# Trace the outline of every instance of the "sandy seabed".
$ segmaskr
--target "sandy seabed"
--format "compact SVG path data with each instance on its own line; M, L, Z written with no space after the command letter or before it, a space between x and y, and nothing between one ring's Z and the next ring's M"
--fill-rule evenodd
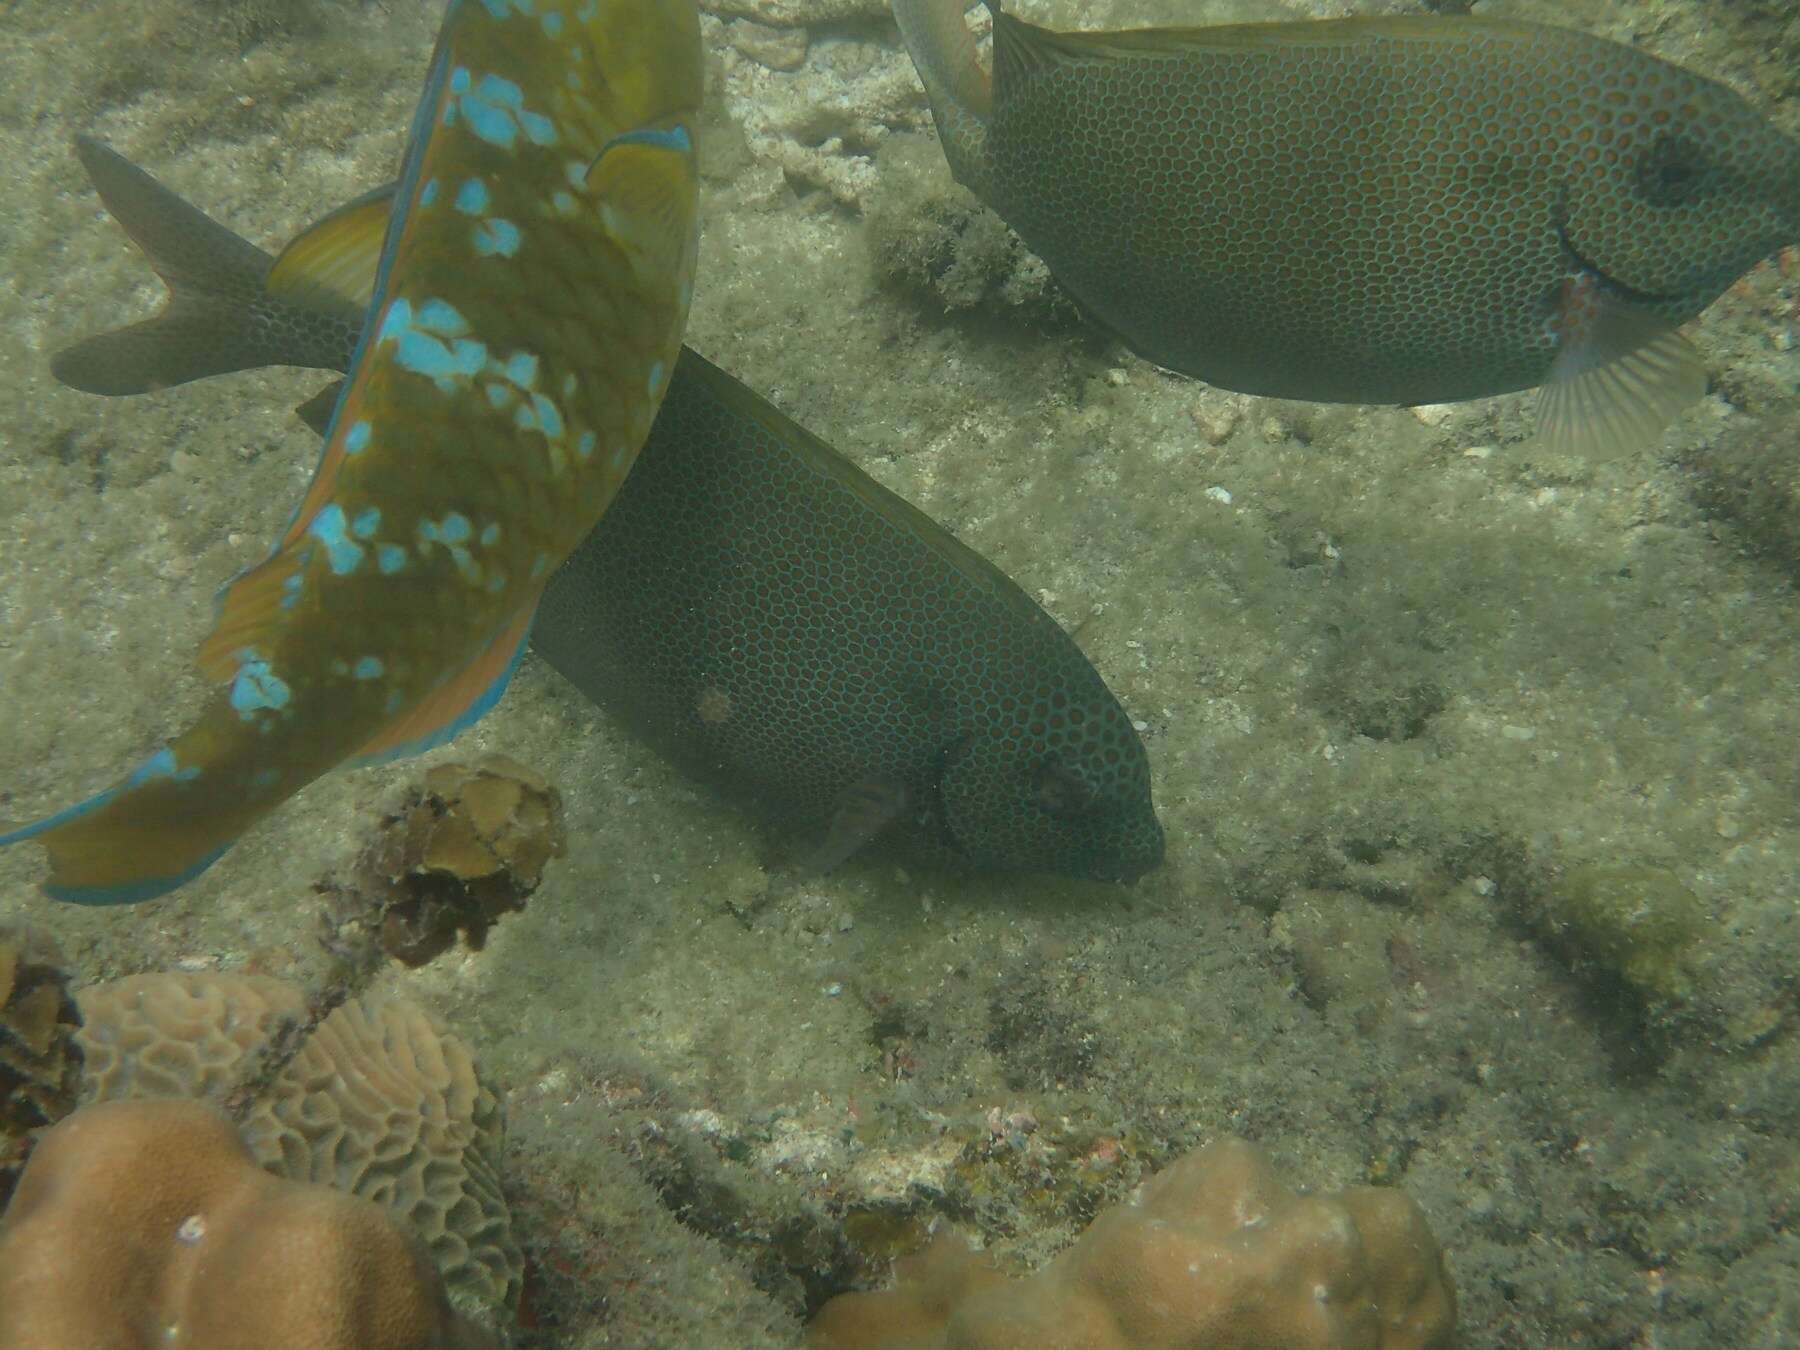
M1041 1261L1151 1166L1222 1133L1256 1139L1298 1184L1400 1183L1426 1208L1460 1286L1464 1346L1779 1346L1800 1338L1800 1038L1795 1037L1800 830L1796 281L1772 265L1753 273L1695 325L1717 387L1652 450L1604 465L1553 457L1531 442L1528 396L1421 410L1318 407L1235 396L1160 372L1079 325L1017 249L949 183L912 70L876 0L717 0L709 5L702 276L689 341L1004 567L1068 628L1143 728L1170 857L1135 888L927 873L873 855L795 887L770 887L781 841L675 774L532 659L495 713L432 762L502 751L550 777L566 799L570 853L483 950L373 977L441 1011L510 1099L509 1183L538 1280L531 1345L791 1345L808 1310L880 1268L867 1215L897 1234L944 1214L1024 1266ZM189 720L203 692L190 663L221 583L264 551L313 471L317 443L289 414L321 378L276 371L110 403L59 388L47 357L71 339L153 310L160 289L87 188L69 139L89 131L266 247L392 173L441 9L407 0L45 0L0 8L0 124L10 184L0 224L0 817L29 818L95 791ZM79 982L158 968L276 968L306 983L328 978L312 883L354 857L380 810L422 771L406 764L330 777L285 806L192 887L141 908L84 912L42 899L36 849L0 852L0 917L53 930ZM1586 26L1732 81L1793 133L1797 24L1774 3L1479 4L1476 11ZM1020 14L1064 27L1303 15L1303 7L1034 0ZM1688 939L1645 963L1616 897L1631 890ZM1030 1115L1035 1134L994 1134L989 1120Z

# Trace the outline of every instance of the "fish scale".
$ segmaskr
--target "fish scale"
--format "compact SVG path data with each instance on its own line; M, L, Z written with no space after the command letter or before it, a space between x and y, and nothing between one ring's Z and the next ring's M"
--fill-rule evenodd
M545 580L610 503L649 429L674 363L691 293L697 191L689 129L700 99L699 21L694 4L629 0L451 0L415 118L373 285L373 302L311 486L269 558L228 585L198 664L222 686L195 724L113 788L52 818L0 836L0 845L37 837L52 856L51 895L89 903L128 902L161 894L206 869L242 830L305 784L338 764L414 752L442 742L493 706L516 665Z

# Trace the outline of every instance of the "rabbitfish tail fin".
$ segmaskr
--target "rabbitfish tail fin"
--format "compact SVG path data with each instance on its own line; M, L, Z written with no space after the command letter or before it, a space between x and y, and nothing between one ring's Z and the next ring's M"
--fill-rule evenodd
M342 323L306 314L265 295L265 281L275 261L270 255L215 221L96 139L77 137L76 151L106 206L168 286L170 294L163 310L151 319L81 341L52 358L52 371L58 380L76 389L103 395L136 394L177 385L203 377L272 364L341 368L345 343Z
M892 10L903 41L924 86L947 158L956 179L977 192L987 177L987 133L993 106L990 79L979 63L975 41L964 19L964 0L893 0ZM997 17L999 6L990 4Z

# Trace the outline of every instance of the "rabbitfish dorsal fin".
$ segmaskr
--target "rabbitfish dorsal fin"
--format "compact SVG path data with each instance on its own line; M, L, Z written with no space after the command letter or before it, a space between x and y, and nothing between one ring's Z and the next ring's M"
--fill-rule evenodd
M389 184L357 198L319 220L287 245L268 274L266 285L268 295L295 305L359 321L368 311L396 185Z

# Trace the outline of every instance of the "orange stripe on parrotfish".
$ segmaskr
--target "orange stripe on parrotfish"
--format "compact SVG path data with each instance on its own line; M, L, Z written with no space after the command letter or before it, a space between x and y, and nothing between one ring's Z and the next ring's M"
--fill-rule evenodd
M270 557L229 584L198 663L222 687L193 726L102 795L0 838L0 845L36 838L51 855L50 895L86 904L151 899L199 875L242 831L313 779L346 761L388 758L441 744L493 706L515 667L546 579L607 508L649 431L680 347L696 253L693 124L702 92L698 16L693 0L451 0L408 142L366 323L311 486Z
M1086 33L1051 33L1004 12L994 0L993 77L982 70L960 0L893 0L894 15L924 85L952 173L1011 224L1087 311L1146 359L1238 392L1317 401L1408 404L1457 401L1543 385L1539 427L1553 448L1605 454L1642 448L1707 385L1698 357L1677 331L1759 260L1800 239L1800 146L1730 89L1632 48L1579 32L1499 19L1393 17Z

